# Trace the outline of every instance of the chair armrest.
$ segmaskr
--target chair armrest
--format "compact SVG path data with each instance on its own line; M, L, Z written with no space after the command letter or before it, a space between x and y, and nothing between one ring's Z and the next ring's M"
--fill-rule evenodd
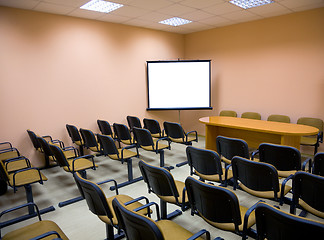
M132 210L136 212L141 210L147 208L147 209L149 216L150 217L151 217L150 214L151 210L150 212L150 206L155 205L156 209L157 220L158 220L162 219L160 217L159 209L159 205L157 203L153 202L150 202L140 207L134 209Z
M189 238L186 240L193 240L198 238L204 234L206 234L206 239L209 240L210 240L210 235L209 231L208 231L204 229L201 230L193 235ZM220 240L223 238L216 238Z
M12 151L14 151L18 152L19 155L19 153L18 149L14 147L10 147L10 148L1 149L0 152L0 154Z
M192 133L195 133L195 141L198 141L197 132L198 131L194 130L192 131L188 131L190 132L185 133L186 139L186 143L188 140L188 135Z
M68 147L63 147L62 150L65 151L69 151L73 150L74 152L75 158L79 156L80 154L79 155L79 150L76 148L72 146L66 146Z
M27 158L23 156L19 156L17 157L5 160L4 163L5 161L5 166L7 170L8 168L7 169L8 165L11 165L9 164L16 161L25 160L26 164L26 168L31 168L31 164L28 158Z
M52 235L56 235L58 237L54 239L61 239L61 236L55 231L49 231L40 235L30 239L31 240L36 240L43 239L47 237Z
M320 131L317 136L318 140L318 142L323 143L323 133L324 132Z
M0 146L5 144L9 145L9 149L12 148L12 144L10 142L6 141L5 142L1 142L0 145Z
M159 138L156 142L156 148L155 148L157 153L158 150L158 145L160 141L166 140L168 143L168 148L170 151L170 139L166 137L161 137L163 138Z
M144 196L139 196L141 197L136 198L125 203L123 204L126 206L135 202L137 202L141 200L145 199L147 205L149 202L148 198Z
M248 219L251 214L255 209L257 205L261 202L265 202L263 200L259 200L258 202L253 205L253 206L248 209L244 216L243 231L242 235L242 239L246 239L247 229Z
M286 179L283 180L281 190L280 202L278 203L282 206L283 205L284 195L284 191L286 184L289 180L293 180L294 178L294 174L289 175Z
M51 136L47 135L43 135L45 136L42 136L42 138L46 139L50 139L47 141L52 141L53 140Z
M225 187L227 187L227 182L228 178L227 180L228 176L228 172L229 168L233 165L230 164L226 166L225 171L225 180L224 178L225 182Z
M119 194L118 189L118 188L116 180L112 179L108 179L97 183L99 185L106 183L113 182L114 183L116 195L118 195Z
M30 167L32 168L27 168L15 171L13 174L13 181L14 193L16 190L15 182L16 180L16 176L23 172L30 171L37 171L39 176L39 180L33 182L38 182L42 184L43 184L43 181L40 170L39 169L35 167ZM31 183L33 183L32 181Z
M41 217L38 206L34 203L33 202L29 202L24 204L5 210L0 213L0 218L4 215L11 212L18 210L24 207L26 207L33 206L36 210L37 215L40 222L42 220Z
M74 168L75 162L76 161L83 158L89 159L90 157L93 165L94 170L95 169L94 156L92 155L85 155L83 156L77 157L73 159L72 164L72 172L75 172Z
M302 167L302 171L305 171L307 163L309 165L308 168L308 172L311 172L312 164L312 159L310 158L308 158L303 162Z
M255 156L255 155L259 154L259 150L258 149L254 151L252 151L250 155L251 155L251 160L253 160Z

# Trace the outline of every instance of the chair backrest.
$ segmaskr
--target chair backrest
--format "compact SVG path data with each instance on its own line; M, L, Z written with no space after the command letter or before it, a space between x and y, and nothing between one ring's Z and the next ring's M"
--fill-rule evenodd
M180 138L184 139L185 135L183 134L185 133L182 127L179 123L169 122L166 121L163 123L165 131L167 136L173 138Z
M151 134L149 130L141 128L134 127L133 130L134 135L137 142L139 146L152 146L152 149L154 149L154 142Z
M127 126L123 124L114 123L113 126L116 131L116 134L119 141L124 140L130 140L132 139L131 136L130 132Z
M249 158L248 144L244 140L235 138L231 138L222 136L217 136L216 140L217 150L218 154L230 160L235 156L239 156L245 158Z
M318 128L320 132L323 132L323 120L318 118L304 117L302 117L297 120L297 124L301 124L311 126Z
M98 134L97 136L98 138L99 144L100 142L101 151L103 151L103 154L107 156L108 155L112 155L117 154L117 155L119 154L115 142L110 136Z
M219 116L226 116L233 117L237 117L237 113L235 111L229 110L222 110L219 114Z
M58 146L51 144L49 144L50 149L54 156L56 161L60 167L64 167L65 166L69 167L70 166L64 154L62 149Z
M93 148L93 147L97 148L98 146L97 140L94 134L91 130L81 128L80 131L84 144L84 147L89 148Z
M39 141L37 139L37 135L32 131L28 129L27 131L28 135L29 136L32 143L35 149L38 150L40 148L41 148Z
M277 198L276 194L279 192L279 183L277 170L271 165L267 163L257 162L253 161L240 157L234 157L232 160L232 165L233 177L235 182L240 181L244 185L250 189L257 191L274 191L274 198Z
M270 164L276 167L277 170L281 171L300 170L301 168L301 155L298 149L289 146L281 145L267 143L263 143L259 145L259 156L260 162L265 162Z
M193 211L198 211L200 215L201 215L208 220L213 222L226 223L234 223L236 227L236 230L238 230L238 226L242 223L238 198L232 191L226 188L214 185L208 184L193 178L194 177L188 177L185 182L186 188L188 194L189 202Z
M285 115L271 114L273 115L269 115L267 119L267 121L282 122L286 123L290 123L290 117Z
M110 208L109 207L105 194L100 187L100 186L93 182L88 180L81 177L79 173L74 173L73 175L82 196L85 198L90 211L96 215L101 216L106 216L110 219L112 219L113 215Z
M244 112L243 114L242 112L241 118L255 119L260 120L261 120L261 115L259 113L255 112Z
M314 161L313 166L312 173L317 175L324 176L324 152L319 152L317 153L316 153L314 157Z
M116 197L112 202L113 207L117 217L119 225L123 229L125 230L126 235L128 240L163 240L164 238L160 230L154 221L149 218L134 211L128 210Z
M147 163L140 159L139 163L139 167L143 177L144 181L147 183L149 191L161 196L174 196L176 200L177 204L179 195L178 191L176 187L175 182L172 175L169 171L162 167L159 167L151 165Z
M76 126L72 125L66 124L66 128L71 139L73 143L77 142L81 142L82 140L79 132Z
M278 240L284 240L307 239L315 239L322 238L319 236L324 236L324 224L319 222L314 221L287 213L268 204L264 203L259 203L255 210L256 219L257 239Z
M110 124L107 121L103 120L99 120L98 118L97 122L100 132L104 135L108 135L113 136L113 135Z
M298 200L301 199L308 205L314 209L321 212L324 212L324 177L301 171L300 171L295 174L293 181L293 200L294 204L298 204Z
M218 174L222 175L223 173L220 158L218 154L215 151L188 146L186 149L187 160L191 170L191 174L193 174L193 169L194 169L198 172L205 175L213 175Z
M144 128L149 130L151 134L161 134L161 130L160 125L158 121L154 119L149 119L145 118L143 119L144 127Z
M53 154L50 148L49 144L44 138L40 137L36 137L45 155L50 156L54 155Z
M135 116L128 116L126 117L127 119L128 125L131 131L132 131L134 127L141 128L142 128L141 122L139 118Z

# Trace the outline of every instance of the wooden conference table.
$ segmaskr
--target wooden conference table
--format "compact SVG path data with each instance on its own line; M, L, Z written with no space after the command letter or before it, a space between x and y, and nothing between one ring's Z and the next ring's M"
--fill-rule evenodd
M249 147L258 148L259 144L265 142L292 146L300 150L300 142L301 136L316 135L319 131L317 128L299 124L276 122L243 118L219 116L212 116L210 117L204 117L199 119L200 122L206 125L206 149L216 150L216 137L219 135L230 137L243 139L247 142Z

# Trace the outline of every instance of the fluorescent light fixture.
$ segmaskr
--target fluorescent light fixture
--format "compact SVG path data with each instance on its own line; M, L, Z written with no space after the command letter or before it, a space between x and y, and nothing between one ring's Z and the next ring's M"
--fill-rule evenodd
M192 21L176 17L172 17L174 18L167 19L159 22L159 23L173 26L177 26L187 24L192 22Z
M100 12L107 13L108 13L117 9L123 6L122 4L119 4L102 0L92 0L79 8L83 9Z
M240 7L244 9L246 9L254 7L261 6L267 4L273 3L275 1L271 0L231 0L229 2Z

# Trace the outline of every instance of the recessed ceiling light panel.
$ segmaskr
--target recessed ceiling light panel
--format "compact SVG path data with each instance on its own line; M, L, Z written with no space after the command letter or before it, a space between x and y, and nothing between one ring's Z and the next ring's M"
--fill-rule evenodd
M261 6L267 4L275 2L272 0L231 0L229 2L240 7L244 9L246 9L254 7Z
M92 0L79 8L83 9L100 12L107 13L108 13L117 9L123 6L122 4L119 4L102 0Z
M172 17L174 18L167 19L159 22L159 23L173 26L177 26L187 24L192 22L192 21L176 17Z

